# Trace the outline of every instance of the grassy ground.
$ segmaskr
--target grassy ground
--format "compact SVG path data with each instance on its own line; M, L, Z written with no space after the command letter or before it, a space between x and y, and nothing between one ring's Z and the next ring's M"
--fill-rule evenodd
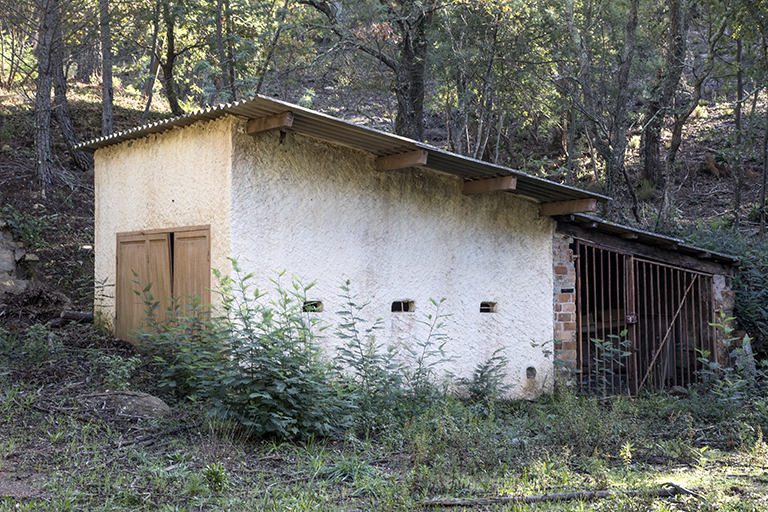
M633 399L597 399L562 391L536 402L503 402L470 405L447 397L426 405L405 420L387 423L385 414L373 429L342 432L327 438L296 442L252 438L247 431L223 422L207 420L199 404L179 402L157 388L158 378L149 359L89 327L73 326L57 331L39 325L19 332L0 332L0 510L415 510L650 510L755 511L768 509L768 449L760 432L768 423L765 398L692 393L682 399L659 394ZM125 389L161 394L173 407L173 415L164 419L130 418L92 398L109 389ZM471 500L604 490L641 492L637 495L616 494L607 498L527 503L480 503ZM428 506L424 501L449 498L467 500L456 506ZM673 489L668 482L686 490L666 498L652 495L660 489Z

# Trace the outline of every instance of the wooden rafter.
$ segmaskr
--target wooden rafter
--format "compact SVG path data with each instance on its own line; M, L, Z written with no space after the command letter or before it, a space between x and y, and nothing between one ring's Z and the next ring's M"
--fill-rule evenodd
M289 111L278 114L249 120L246 127L246 133L249 135L255 135L267 131L278 129L284 129L291 128L294 118L293 113Z
M403 153L379 157L376 160L376 171L387 171L401 169L416 166L422 166L426 165L428 157L428 151L424 150L419 150L411 152Z
M516 190L517 178L513 176L503 176L505 177L494 178L464 182L463 187L462 194L469 195L508 190Z
M567 201L544 203L541 205L540 214L542 216L551 216L575 213L592 213L596 211L597 207L597 200L593 198L583 199Z

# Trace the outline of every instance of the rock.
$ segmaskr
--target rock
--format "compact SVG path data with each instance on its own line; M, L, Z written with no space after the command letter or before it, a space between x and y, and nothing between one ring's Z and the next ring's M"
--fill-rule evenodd
M106 409L111 410L117 416L122 416L136 418L161 418L169 416L172 412L169 406L162 400L152 395L145 393L125 391L112 391L108 392L85 395L80 396L78 401L86 407L93 408L102 411Z
M0 276L0 298L5 293L9 293L15 295L25 292L28 288L29 283L25 280L17 279L7 276Z
M162 418L170 415L172 411L168 405L162 400L154 396L145 393L123 392L112 393L115 397L115 404L118 414L128 416Z
M687 389L681 386L674 386L670 388L669 393L671 396L680 397L686 397L690 394L689 393Z
M14 272L16 264L15 254L15 250L4 246L0 244L0 272L7 273Z

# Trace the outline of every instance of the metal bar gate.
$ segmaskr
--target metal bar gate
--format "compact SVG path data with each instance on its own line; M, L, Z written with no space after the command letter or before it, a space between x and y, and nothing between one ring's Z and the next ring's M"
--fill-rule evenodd
M577 257L577 313L579 380L585 390L607 394L637 394L642 388L662 389L677 385L684 386L698 380L699 358L707 351L713 359L717 357L715 328L710 325L715 319L712 275L634 257L630 254L577 240L574 252Z

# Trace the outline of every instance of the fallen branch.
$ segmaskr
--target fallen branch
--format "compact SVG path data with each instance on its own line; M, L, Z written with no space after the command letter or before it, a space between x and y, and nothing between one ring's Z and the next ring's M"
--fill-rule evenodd
M442 499L424 500L416 504L427 507L442 506L477 506L501 503L531 503L547 501L586 500L592 500L605 498L618 495L627 496L641 496L668 497L680 494L688 494L701 499L701 495L672 483L662 484L671 488L651 490L615 490L589 491L543 494L539 495L501 497L466 499Z
M52 327L60 327L70 322L83 323L93 323L93 312L83 312L67 310L63 310L58 318L53 319L50 323Z
M198 424L184 426L171 429L153 434L147 435L124 442L119 439L116 443L117 447L120 448L124 446L128 446L134 444L138 444L147 443L155 440L163 436L173 434L202 426L202 423L196 423Z

